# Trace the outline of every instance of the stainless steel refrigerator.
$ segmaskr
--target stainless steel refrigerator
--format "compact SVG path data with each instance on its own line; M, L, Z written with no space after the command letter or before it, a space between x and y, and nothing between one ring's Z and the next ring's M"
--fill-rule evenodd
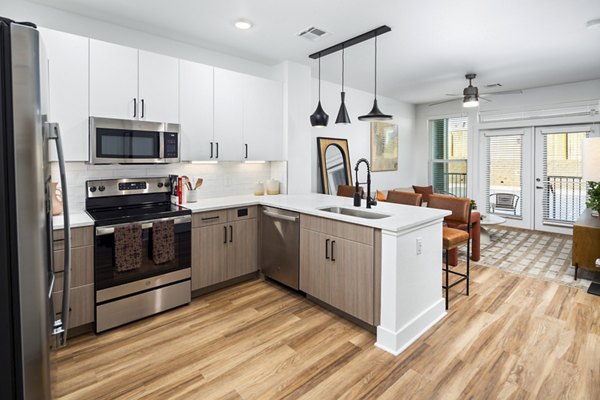
M51 399L52 349L65 344L68 321L70 278L70 244L67 189L58 125L48 123L46 98L48 65L38 31L32 23L19 23L0 17L0 327L0 363L2 370L0 377L1 398ZM56 143L60 166L65 218L65 287L61 311L55 314L52 302L53 287L55 280L52 263L52 230L50 168L48 161L48 143Z

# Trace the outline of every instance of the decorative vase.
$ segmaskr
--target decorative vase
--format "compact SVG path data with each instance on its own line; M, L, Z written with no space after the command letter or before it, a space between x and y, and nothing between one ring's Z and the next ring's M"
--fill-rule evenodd
M51 185L52 207L52 215L54 216L61 215L63 212L62 197L62 193L61 189L57 188L58 184L57 182L52 182Z

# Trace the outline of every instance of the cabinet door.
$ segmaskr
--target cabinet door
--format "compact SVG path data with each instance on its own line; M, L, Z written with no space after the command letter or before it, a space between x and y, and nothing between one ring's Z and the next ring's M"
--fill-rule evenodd
M211 155L211 144L213 140L213 67L184 60L180 60L180 86L179 95L180 113L179 118L181 137L181 152L182 160L189 161L195 161L210 160L214 155L214 147Z
M373 247L368 245L334 237L331 237L331 259L327 268L330 272L331 290L329 304L370 324L373 322Z
M136 111L134 104L138 99L138 50L136 49L100 41L90 39L90 53L89 57L90 67L90 116L129 119L137 118L140 114L139 107Z
M244 159L251 160L283 160L283 94L281 82L266 79L252 76L244 75L244 93L243 112L244 118L243 131Z
M254 272L258 270L257 253L257 219L245 219L229 223L229 241L227 278L229 279L245 275Z
M162 122L179 123L179 59L145 51L139 49L139 95L140 99L139 110L139 118L144 120Z
M226 251L227 251L226 236L227 224L217 224L193 229L192 238L193 247L192 252L192 290L198 289L222 282L227 279L227 274Z
M330 274L327 268L328 261L326 256L329 256L328 244L326 235L313 231L305 229L301 229L300 234L300 289L306 293L325 302L329 303L330 299Z
M218 160L226 161L229 160L238 161L243 158L242 132L243 128L243 74L231 71L215 68L214 71L214 125L215 157L218 153Z
M94 321L94 284L82 286L72 288L70 292L69 323L69 328L77 327ZM57 292L53 292L52 297L55 315L57 319L61 317L62 309L62 301L63 291L59 291Z
M49 121L60 123L65 161L88 161L89 157L88 147L89 85L89 38L47 29L39 29L47 51L49 76ZM50 146L50 161L57 160L55 146Z

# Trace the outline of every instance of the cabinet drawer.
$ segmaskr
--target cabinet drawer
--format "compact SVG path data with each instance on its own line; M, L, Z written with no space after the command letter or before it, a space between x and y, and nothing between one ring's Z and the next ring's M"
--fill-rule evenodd
M300 219L301 228L308 229L314 231L365 244L373 246L374 228L338 221L326 218L312 216L303 213Z
M86 276L89 276L93 278L93 246L86 246L84 247L72 248L71 252L73 276L79 272ZM59 250L54 250L54 272L62 272L64 269L64 248Z
M228 212L228 221L231 222L239 220L243 220L247 219L256 218L257 212L257 206L251 206L249 207L240 207L227 210Z
M206 226L223 223L227 222L227 210L219 210L215 211L205 212L193 214L192 218L193 218L192 226L195 228L199 227Z
M71 291L70 302L70 313L69 328L80 326L94 321L94 284L77 287L73 287ZM53 299L54 311L57 318L59 317L61 313L63 291L53 292Z
M76 228L71 229L71 247L92 246L93 244L93 226L88 226L90 227ZM64 231L61 229L57 230L54 230L53 234L54 246L55 250L64 248Z

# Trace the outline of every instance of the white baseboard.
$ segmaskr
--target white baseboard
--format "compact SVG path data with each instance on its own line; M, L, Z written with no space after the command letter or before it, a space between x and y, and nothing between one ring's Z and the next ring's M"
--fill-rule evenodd
M400 354L421 336L430 328L439 321L446 315L445 304L444 298L441 298L432 305L395 332L380 326L377 327L377 340L375 346L396 356Z

